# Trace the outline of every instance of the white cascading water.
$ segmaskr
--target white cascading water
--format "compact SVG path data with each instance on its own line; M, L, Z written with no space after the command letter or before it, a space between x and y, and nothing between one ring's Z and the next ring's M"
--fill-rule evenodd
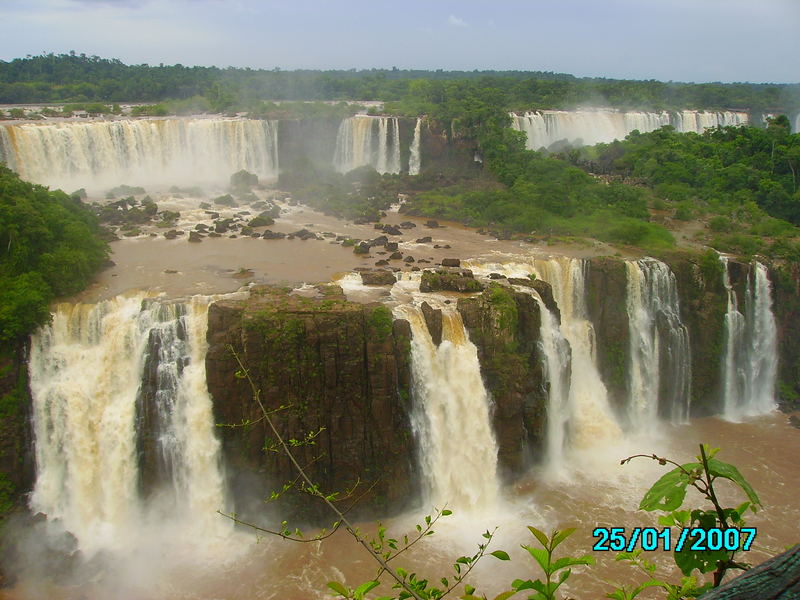
M277 121L210 118L172 118L12 125L0 127L0 157L23 178L33 182L71 190L81 187L100 189L124 183L134 185L165 185L227 182L232 173L245 169L267 179L274 179L278 173Z
M426 501L440 508L446 505L451 508L468 511L493 508L500 493L497 472L497 447L490 416L490 400L482 380L476 347L469 339L459 313L446 305L442 306L443 326L442 341L438 347L433 343L420 307L405 303L395 309L395 317L409 320L412 331L411 360L412 364L414 409L412 413L412 425L419 443L423 475L426 486Z
M420 174L421 164L420 146L421 142L421 129L422 119L417 117L412 142L410 147L409 162L409 175L416 175Z
M543 361L548 393L547 416L547 427L544 463L552 476L562 473L565 467L564 456L568 448L567 443L569 439L571 354L570 345L562 334L558 319L547 307L538 293L529 289L539 307L541 321L539 345Z
M334 168L342 174L359 167L369 165L381 173L399 174L401 169L400 151L399 122L397 117L375 117L364 115L358 115L342 120L337 133L336 146L333 161Z
M681 321L679 301L675 276L664 262L647 258L636 261L626 261L627 287L626 303L629 322L630 339L628 373L628 417L633 428L640 430L658 428L659 413L675 422L687 421L689 414L691 376L691 354L688 331Z
M567 257L555 257L542 260L536 259L526 263L516 262L493 264L464 261L464 265L478 274L487 275L492 272L502 273L508 277L525 278L531 273L550 284L561 315L560 333L543 331L540 335L551 337L554 345L548 357L549 378L557 378L564 370L569 371L569 381L564 402L564 387L549 397L549 403L555 411L554 425L557 437L566 432L565 442L553 442L547 467L561 465L564 459L556 446L566 449L589 449L602 444L604 440L619 439L622 431L609 404L607 390L598 370L595 352L596 347L594 329L588 317L585 295L585 261ZM568 342L570 353L557 346L559 336ZM552 323L543 318L542 327L547 323L555 327L555 319ZM571 359L571 366L556 362ZM556 424L567 422L564 428Z
M548 147L557 142L565 141L572 145L591 145L610 142L616 139L622 139L635 129L643 133L655 130L666 125L672 125L680 132L700 132L709 127L746 124L748 120L748 113L728 111L719 112L683 111L672 113L664 111L660 112L620 111L609 109L586 109L573 111L557 110L530 111L520 115L512 113L512 128L527 134L527 148L535 150Z
M571 379L569 392L570 447L582 449L591 448L606 439L620 438L621 430L609 404L607 391L597 367L595 333L586 308L585 274L586 264L583 260L563 257L537 260L534 265L536 275L551 285L554 297L561 313L561 332L571 347Z
M775 384L777 372L777 329L772 308L771 285L766 267L757 261L752 264L745 289L745 300L744 314L739 309L739 301L730 279L728 257L720 256L723 266L723 283L728 295L727 309L725 317L725 352L722 371L723 385L723 417L736 422L743 417L771 412L775 407Z
M192 532L206 540L225 535L231 525L215 512L225 507L224 486L219 461L219 443L215 437L212 404L206 387L205 370L206 334L209 297L195 297L183 304L167 303L141 295L118 297L95 305L58 304L51 324L40 329L32 338L29 364L37 478L30 502L33 511L45 513L75 535L82 550L90 554L100 549L119 549L134 540L149 512L138 491L140 474L137 453L137 439L148 358L153 367L151 398L163 404L157 407L159 460L166 466L171 478L165 492L169 505L166 514L187 523Z

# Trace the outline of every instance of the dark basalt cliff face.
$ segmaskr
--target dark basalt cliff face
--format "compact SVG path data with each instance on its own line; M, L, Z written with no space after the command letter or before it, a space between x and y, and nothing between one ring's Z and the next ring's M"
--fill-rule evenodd
M619 260L604 257L588 260L586 279L586 306L589 318L595 329L596 352L598 369L606 386L611 404L617 409L622 409L627 397L627 376L630 335L626 303L627 291L627 275L625 263Z
M410 328L406 321L393 321L389 310L379 305L363 305L347 302L338 287L328 285L322 298L302 298L274 288L255 288L247 301L221 301L210 307L208 337L210 345L206 361L208 385L214 404L224 458L237 513L254 518L263 517L264 505L260 502L298 475L283 453L272 451L276 441L246 380L236 373L241 370L230 348L236 352L260 391L260 398L284 439L301 441L316 433L312 443L293 447L297 460L326 494L354 489L353 498L364 494L358 505L363 514L366 508L386 514L390 508L404 505L415 496L412 475L416 456L409 422ZM322 503L304 494L290 491L279 500L277 514L289 512L311 520L325 513ZM342 509L351 505L352 499L342 501Z
M789 411L800 411L800 265L793 263L770 269L770 279L773 285L774 311L778 325L778 351L779 355L778 392L779 401L783 409Z
M531 295L492 283L480 296L458 299L458 309L471 340L477 347L483 377L493 400L493 426L498 445L498 461L502 475L507 479L520 475L540 454L545 434L547 392L541 357L537 346L540 336L541 317L538 304ZM542 282L536 282L541 286L548 286Z

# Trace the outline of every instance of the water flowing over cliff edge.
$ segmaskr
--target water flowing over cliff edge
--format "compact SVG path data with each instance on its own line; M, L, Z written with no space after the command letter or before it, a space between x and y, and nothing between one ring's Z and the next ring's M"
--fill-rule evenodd
M263 450L268 433L262 422L249 427L214 427L214 423L236 424L261 418L248 385L236 376L232 347L250 368L267 408L280 409L274 417L283 435L299 439L309 431L321 431L314 446L298 448L298 455L324 489L348 489L358 481L369 489L358 510L365 516L446 504L461 513L516 499L508 483L541 476L541 481L594 477L581 466L588 458L642 443L638 435L648 429L658 436L706 410L739 419L773 409L763 390L775 385L781 324L773 310L775 294L764 265L727 262L714 283L688 263L668 264L651 259L632 261L557 258L468 264L471 273L454 275L477 278L485 291L467 296L436 289L420 294L420 275L399 281L385 298L394 308L394 319L382 304L350 303L334 285L304 296L266 287L215 301L204 296L176 302L137 294L94 305L58 305L52 325L35 336L30 359L37 477L30 504L72 533L85 555L136 544L135 529L149 517L183 522L196 536L226 538L232 526L214 511L229 509L255 519L290 512L304 520L318 520L322 514L301 496L288 495L272 509L260 501L294 476L286 458ZM718 349L717 395L695 406L697 368L695 355L706 355L712 347ZM715 326L689 318L697 286L714 291L723 309ZM730 414L728 362L742 363L735 415ZM747 335L719 337L740 305ZM612 330L627 335L623 343L609 337ZM485 279L491 272L508 279Z

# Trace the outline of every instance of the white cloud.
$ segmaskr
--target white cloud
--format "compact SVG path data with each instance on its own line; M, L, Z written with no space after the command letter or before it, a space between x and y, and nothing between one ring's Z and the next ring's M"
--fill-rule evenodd
M463 19L451 14L447 20L447 24L454 27L468 27L468 23Z

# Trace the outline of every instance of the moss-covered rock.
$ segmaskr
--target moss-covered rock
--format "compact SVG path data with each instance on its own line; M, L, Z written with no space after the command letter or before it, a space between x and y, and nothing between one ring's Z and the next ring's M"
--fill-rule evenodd
M541 317L538 304L531 295L492 283L480 296L459 299L458 308L471 339L478 349L482 374L494 401L493 422L498 444L498 459L501 470L507 479L523 474L531 459L539 457L544 439L547 395L538 343L540 336Z
M420 291L424 292L443 291L450 291L471 293L482 291L484 286L474 278L471 272L467 270L457 269L437 269L423 271L421 276Z
M386 513L390 506L404 506L412 497L413 441L409 422L410 330L407 322L393 320L390 311L381 304L365 305L348 302L337 286L326 287L319 298L299 297L279 288L255 287L249 300L214 303L209 311L209 349L206 361L208 383L218 424L254 423L246 427L222 427L221 432L225 462L238 512L246 514L249 501L264 499L298 475L283 454L263 450L275 441L245 379L235 377L240 368L231 352L232 347L250 372L266 409L278 411L271 416L284 439L302 440L310 433L318 433L312 444L294 447L297 458L325 493L344 492L360 482L356 495L366 492L357 509L362 513ZM298 492L288 492L279 501L278 514L288 512L304 518L328 517L321 504Z

